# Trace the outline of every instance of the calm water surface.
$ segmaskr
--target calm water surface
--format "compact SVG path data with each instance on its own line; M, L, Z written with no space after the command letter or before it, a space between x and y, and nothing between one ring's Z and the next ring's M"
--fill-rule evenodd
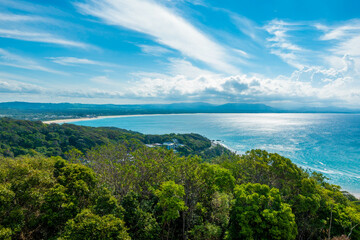
M133 116L74 122L74 124L97 127L102 126L109 126L132 130L147 134L184 133L198 133L214 140L220 139L228 146L239 153L243 153L251 149L262 149L272 152L276 152L289 158L299 166L320 172L329 177L331 182L343 186L341 187L360 197L360 114L354 114L185 114L183 115L159 115Z

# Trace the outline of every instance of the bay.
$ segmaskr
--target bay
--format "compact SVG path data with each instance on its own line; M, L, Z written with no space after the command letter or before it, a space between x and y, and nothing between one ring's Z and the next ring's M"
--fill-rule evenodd
M323 173L326 177L330 178L330 182L339 185L344 189L359 197L360 193L360 114L354 114L179 114L155 115L127 116L72 122L79 125L98 127L102 126L123 128L148 134L183 133L198 133L214 140L221 140L225 145L241 154L252 149L262 149L280 154L291 159L296 164L304 168L313 170Z

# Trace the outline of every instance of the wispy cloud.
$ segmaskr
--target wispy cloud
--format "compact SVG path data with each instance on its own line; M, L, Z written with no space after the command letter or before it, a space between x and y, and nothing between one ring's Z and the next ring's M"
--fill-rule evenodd
M114 67L118 67L119 65L114 64L105 62L92 60L84 58L68 57L49 57L47 58L58 64L63 65L69 66L82 65L94 65L101 66Z
M304 62L303 53L309 51L296 44L291 41L291 35L289 35L289 32L298 30L304 25L300 23L291 23L276 19L269 22L264 28L271 36L267 39L268 43L268 47L271 49L271 53L276 55L280 57L284 61L289 64L299 69L304 68Z
M7 9L12 9L29 12L30 13L48 13L53 15L54 14L59 14L59 13L63 14L63 12L49 4L50 5L44 5L33 3L36 1L29 1L15 0L17 1L11 0L0 0L0 7L4 7Z
M129 29L149 35L158 43L179 51L184 55L206 63L214 68L218 70L229 72L237 72L237 69L229 63L229 57L225 48L214 41L204 33L195 27L190 23L170 9L153 1L135 0L109 0L99 1L89 0L84 3L78 3L76 4L82 13L94 16L109 24Z
M300 102L304 104L323 106L338 104L338 106L357 107L360 100L360 83L355 82L359 75L354 69L351 58L347 57L343 59L345 67L339 70L321 67L305 67L299 70L295 70L291 75L271 78L259 75L237 75L225 76L202 70L183 60L173 59L173 66L169 68L169 74L140 73L135 75L139 79L131 85L121 86L106 76L91 77L90 82L100 84L101 88L91 88L81 89L76 87L60 89L42 88L29 84L24 84L3 80L0 76L0 92L26 92L36 94L40 93L50 96L88 99L127 99L147 101L180 101L185 98L193 101L240 102L260 102L272 104L284 101L295 104ZM103 89L106 85L111 86L110 90ZM190 74L181 74L184 70Z
M160 56L166 54L171 53L171 50L168 49L160 46L147 45L141 44L139 45L138 45L144 53L156 56Z
M174 4L181 3L189 3L195 5L207 6L206 5L204 1L205 0L161 0L162 2L167 3L176 3Z
M97 77L92 77L90 80L91 82L102 85L106 85L110 86L114 88L116 86L120 84L118 82L108 78L107 76L95 76Z
M25 93L38 94L45 90L41 87L33 84L23 83L24 82L13 81L5 79L2 79L0 76L0 92L5 93Z
M331 66L339 70L345 66L343 60L344 56L350 56L358 67L360 67L360 20L356 19L344 22L334 25L328 25L317 22L287 22L275 19L269 22L264 28L270 35L267 46L272 54L279 56L285 62L299 69L312 66Z
M17 30L4 29L0 29L0 37L20 40L34 42L48 43L53 44L69 47L89 48L89 45L84 43L68 40L51 34L50 33L30 32L23 31Z
M360 35L359 35L350 38L340 43L339 44L334 50L336 53L346 55L348 54L354 56L360 57ZM360 30L359 33L360 34Z
M360 20L356 19L355 20L351 20L338 25L332 26L328 26L321 24L314 25L316 28L323 32L323 34L320 38L320 40L325 41L331 41L335 42L335 46L331 49L334 54L345 55L360 56Z
M22 1L16 1L0 0L0 38L4 38L20 40L24 41L45 43L58 45L66 47L87 48L91 47L90 45L82 42L68 39L68 37L59 35L60 30L64 33L68 32L63 30L69 28L71 25L74 29L74 24L58 19L54 18L54 12L58 12L56 8L44 6ZM11 7L21 11L15 11L16 13L10 11ZM5 6L5 10L1 11L3 6Z
M10 66L13 67L31 70L42 71L46 72L59 74L66 75L65 73L45 67L41 65L35 61L9 52L5 50L0 48L0 65Z
M121 98L126 95L123 91L110 91L99 89L75 89L67 90L63 89L65 90L58 91L57 95L60 96L64 97L79 98L109 98L107 99L116 98ZM52 93L50 89L49 93Z
M99 99L100 98L105 98L109 99L114 98L120 98L126 95L124 92L118 91L110 91L98 89L59 89L55 90L52 88L45 88L38 85L5 79L0 78L0 93L7 94L5 93L15 94L13 93L24 94L28 94L27 96L31 95L38 96L40 93L42 96L46 96L58 99L62 97L67 97L72 99L79 98L86 98L90 99L95 98Z
M360 21L358 20L352 20L342 24L334 26L329 26L322 24L315 24L315 27L320 30L324 32L324 33L325 34L320 37L321 40L338 40L358 35L358 34L360 30Z
M249 19L243 16L231 12L229 13L230 15L232 20L238 29L246 35L248 36L256 42L263 42L263 40L261 36L262 35L261 30L261 29L256 23Z
M11 14L0 13L0 21L7 22L29 22L42 21L46 21L46 19L42 17L36 16L27 15Z

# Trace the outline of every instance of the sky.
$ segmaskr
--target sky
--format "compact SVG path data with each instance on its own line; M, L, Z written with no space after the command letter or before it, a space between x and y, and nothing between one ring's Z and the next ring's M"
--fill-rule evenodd
M238 0L73 0L33 0L29 1L15 0L0 0L0 101L102 103L125 104L189 102L229 103L261 103L278 108L330 107L360 108L360 1L354 0Z

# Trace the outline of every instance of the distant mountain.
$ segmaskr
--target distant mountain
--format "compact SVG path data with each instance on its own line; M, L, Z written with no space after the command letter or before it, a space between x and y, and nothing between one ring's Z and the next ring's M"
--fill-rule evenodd
M99 112L118 111L119 114L127 112L136 113L140 112L144 113L153 112L190 113L196 112L197 113L208 113L212 112L217 113L227 112L231 113L246 112L276 112L281 110L272 108L263 104L232 103L220 105L216 105L202 102L188 103L157 104L124 105L104 104L88 104L66 103L40 103L18 102L4 102L0 104L0 111L9 110L11 111L38 112L48 111L53 112L63 111L67 112L76 111L87 111L91 112L94 111Z
M271 107L264 104L238 103L230 103L218 105L200 102L188 103L154 104L138 104L126 105L104 104L89 104L67 103L40 103L18 102L4 102L0 104L0 116L8 116L20 119L39 120L45 120L69 118L92 117L98 116L115 115L146 114L165 114L188 113L351 113L360 112L359 110L355 110L338 108L304 108L292 110L287 110Z
M292 110L286 110L289 112L308 113L360 113L360 109L353 109L334 107L302 107L304 108L299 108Z
M254 104L236 103L229 103L221 105L215 107L219 112L228 113L240 113L244 112L249 113L268 113L279 112L283 112L282 110L273 108L263 104Z

